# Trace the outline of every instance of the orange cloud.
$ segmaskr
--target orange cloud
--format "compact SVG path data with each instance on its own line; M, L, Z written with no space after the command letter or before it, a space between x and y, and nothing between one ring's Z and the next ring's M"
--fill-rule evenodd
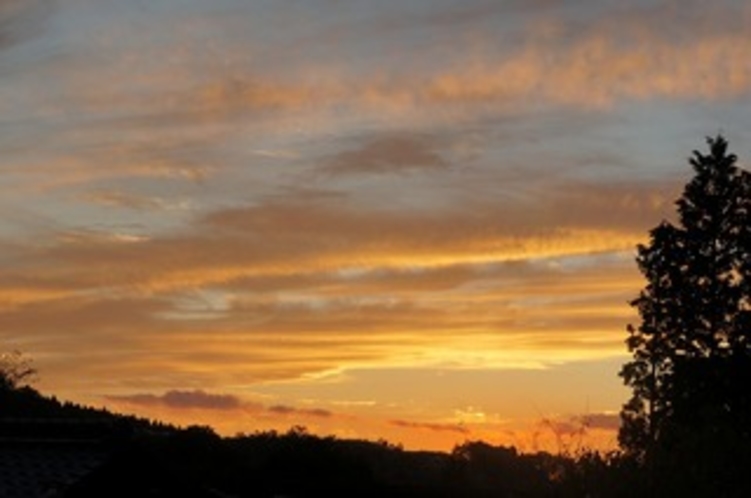
M427 83L424 95L427 100L437 102L497 102L516 107L517 103L533 99L541 99L550 103L592 107L610 106L621 100L645 100L664 97L680 99L728 99L747 94L751 89L751 71L737 63L751 47L751 38L741 34L720 35L701 39L689 44L676 46L656 37L643 38L634 46L624 47L607 35L596 34L577 41L571 46L558 51L550 46L538 46L533 43L530 47L500 63L486 61L460 73L442 75Z
M199 385L200 378L211 378L210 385L243 385L261 381L312 378L353 366L376 365L438 364L462 368L489 366L540 368L554 362L613 356L623 351L622 330L632 315L627 303L641 283L630 256L634 244L644 238L640 226L658 217L664 208L662 186L651 190L639 185L570 185L555 187L536 206L513 198L493 203L477 200L434 212L366 209L341 196L277 198L251 206L219 210L202 217L180 233L129 240L95 232L73 233L30 251L21 245L7 248L17 264L2 273L8 297L23 288L0 315L5 338L23 332L29 352L44 358L53 384L58 376L91 379L106 371L111 378L132 379L154 391ZM106 362L66 363L66 354L73 354L84 340L92 358L108 358ZM168 372L156 379L145 372Z
M673 22L678 13L670 9L644 10L628 15L620 11L584 26L560 20L524 26L514 47L500 46L492 33L483 33L475 37L456 36L456 45L440 63L426 67L417 63L432 49L423 47L404 50L398 66L376 64L361 72L338 60L291 60L283 73L272 65L274 48L265 59L243 56L255 40L244 39L235 46L223 41L221 58L204 50L191 50L197 42L188 29L177 29L166 36L167 43L147 52L137 45L116 51L110 63L66 76L64 96L85 109L118 116L111 125L121 128L124 115L154 130L166 123L189 130L196 124L226 123L250 115L270 128L290 129L289 121L277 121L278 116L294 114L296 122L305 122L309 129L341 126L354 116L392 118L394 113L425 123L436 122L449 107L452 117L492 112L534 109L544 104L590 109L611 107L625 101L658 99L725 100L748 94L751 89L751 70L741 62L751 47L746 12L724 7L701 15L713 28L686 25L686 31L696 29L696 36L676 37L665 25ZM421 22L446 23L440 12ZM228 130L211 129L221 137L227 137ZM203 23L227 22L221 16ZM321 40L310 40L308 45L327 44ZM479 14L468 12L465 18L476 19ZM416 67L414 74L403 68Z
M200 219L181 233L148 238L96 231L63 232L57 244L36 248L30 253L20 247L14 273L32 272L36 288L54 288L62 284L67 292L96 290L116 293L163 293L213 286L224 286L245 280L293 277L297 280L316 273L442 267L629 251L644 238L649 220L660 219L669 208L663 194L640 185L624 185L618 188L571 184L551 187L549 193L533 200L469 200L459 205L430 211L377 209L359 205L347 198L319 199L293 198L216 211Z
M319 78L307 83L303 77L300 84L263 82L234 78L230 81L214 83L200 92L198 101L204 109L215 111L267 109L298 111L302 109L342 105L361 111L418 111L427 105L478 104L494 103L509 109L532 106L540 102L589 108L610 106L622 101L661 98L713 100L734 98L751 92L751 71L740 62L751 47L751 38L744 29L723 33L711 32L679 44L655 31L645 31L643 27L632 25L620 37L597 26L581 33L571 43L532 32L522 49L496 55L474 54L465 60L452 60L448 67L427 76L370 74L363 80L345 76L349 84L335 83L343 78Z

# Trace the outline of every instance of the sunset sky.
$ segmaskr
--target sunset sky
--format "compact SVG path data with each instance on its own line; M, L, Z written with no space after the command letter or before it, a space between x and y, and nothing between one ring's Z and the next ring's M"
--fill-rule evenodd
M588 445L613 444L618 412L628 393L616 374L627 356L625 326L638 318L628 304L644 284L634 262L634 249L652 227L673 214L675 199L692 173L685 159L711 135L723 132L743 166L751 157L751 5L745 1L487 0L0 0L0 350L23 350L40 372L35 387L58 398L179 423L207 423L226 435L303 425L314 433L392 441L408 448L450 450L454 444L477 439L529 449L580 442L568 433L589 417Z

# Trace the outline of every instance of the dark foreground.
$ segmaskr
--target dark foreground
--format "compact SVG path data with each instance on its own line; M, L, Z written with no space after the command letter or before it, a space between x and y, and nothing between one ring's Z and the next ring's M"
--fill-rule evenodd
M749 496L747 486L733 469L726 469L723 482L697 471L673 472L667 469L659 475L635 461L618 454L605 455L586 453L574 456L559 456L546 453L520 454L513 448L491 446L482 442L469 442L455 448L451 453L411 452L385 442L372 442L316 437L297 427L284 434L260 433L222 439L207 427L180 428L64 403L43 396L28 388L0 392L0 496L7 498L64 497L500 497L584 497L679 496Z

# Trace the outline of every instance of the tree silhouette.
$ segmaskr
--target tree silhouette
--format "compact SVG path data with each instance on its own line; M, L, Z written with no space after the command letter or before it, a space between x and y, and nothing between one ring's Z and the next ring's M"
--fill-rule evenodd
M5 390L18 388L32 381L37 372L31 365L31 361L17 350L12 352L0 354L0 388Z
M641 323L637 328L629 324L628 348L633 356L620 373L626 385L632 389L632 397L623 408L619 442L627 452L647 460L663 452L675 452L691 442L693 451L706 451L708 446L717 447L723 440L751 442L751 391L747 383L751 378L751 174L736 165L737 157L727 152L727 141L721 136L707 139L709 155L695 151L689 161L696 173L677 202L678 223L664 221L650 232L650 243L638 247L637 263L648 283L632 304L639 312Z

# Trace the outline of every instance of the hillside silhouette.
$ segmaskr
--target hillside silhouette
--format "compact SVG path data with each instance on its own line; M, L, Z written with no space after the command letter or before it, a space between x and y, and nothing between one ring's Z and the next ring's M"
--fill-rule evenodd
M315 496L402 497L482 497L617 496L629 496L631 491L623 487L631 467L613 455L583 454L576 457L545 453L523 454L511 447L494 446L478 441L465 443L449 453L409 451L383 441L347 440L311 435L303 427L294 427L285 433L265 432L221 438L212 429L198 425L184 428L59 401L28 387L3 389L0 397L0 496L33 498L37 496L81 497L170 496L193 497L311 497ZM50 479L48 468L54 468L56 479Z

